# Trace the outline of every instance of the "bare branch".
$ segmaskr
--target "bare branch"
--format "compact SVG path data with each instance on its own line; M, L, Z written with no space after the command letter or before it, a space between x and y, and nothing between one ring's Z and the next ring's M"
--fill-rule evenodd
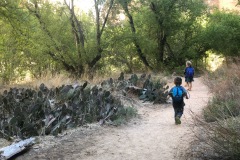
M110 12L114 2L114 0L111 0L110 3L106 16L104 19L104 22L101 29L100 34L101 36L102 34L104 29L108 18Z

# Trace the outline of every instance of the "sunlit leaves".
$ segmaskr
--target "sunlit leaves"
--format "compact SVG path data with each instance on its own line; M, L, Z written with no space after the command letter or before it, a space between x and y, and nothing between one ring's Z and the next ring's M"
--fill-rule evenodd
M207 25L205 34L205 40L213 50L214 50L225 55L237 56L240 55L240 51L239 53L240 48L239 43L240 45L240 29L239 31L240 25L240 19L239 15L235 13L221 12L214 12L216 13L212 14Z

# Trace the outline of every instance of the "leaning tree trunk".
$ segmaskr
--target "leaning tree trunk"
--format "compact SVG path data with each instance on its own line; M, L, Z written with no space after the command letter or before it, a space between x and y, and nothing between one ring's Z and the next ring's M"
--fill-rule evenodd
M152 70L153 68L151 67L143 53L138 41L136 37L136 31L134 23L132 16L129 11L128 6L128 2L124 0L124 1L121 2L121 4L129 20L130 25L132 33L134 38L133 37L133 42L136 48L137 52L138 55L141 61L143 62L145 66Z
M88 63L88 76L91 80L93 77L93 73L94 75L95 68L94 68L97 63L102 57L102 52L103 50L101 46L101 37L105 28L106 24L107 21L111 10L114 2L114 0L110 0L110 2L108 10L103 22L102 27L100 24L100 11L98 3L99 5L99 0L94 0L96 16L96 39L97 53L95 57L90 61Z
M78 20L76 15L74 11L74 0L71 0L70 7L67 3L66 0L64 0L65 4L68 8L71 16L70 15L70 19L72 30L72 34L73 34L76 46L76 50L78 57L78 62L76 62L75 66L75 76L80 77L84 74L84 70L85 71L83 62L81 62L82 57L83 56L81 55L86 53L85 48L85 36L83 30L82 22Z
M82 22L78 20L76 15L74 11L74 4L73 0L71 0L70 7L67 3L66 0L65 1L65 3L69 10L71 16L70 17L71 24L72 30L73 35L74 35L76 47L78 54L79 59L81 59L82 52L85 53L85 36L83 31Z
M158 44L157 42L158 46L157 44L158 51L157 58L157 62L163 63L164 59L164 50L166 42L166 36L162 31L158 34L160 35L157 37Z

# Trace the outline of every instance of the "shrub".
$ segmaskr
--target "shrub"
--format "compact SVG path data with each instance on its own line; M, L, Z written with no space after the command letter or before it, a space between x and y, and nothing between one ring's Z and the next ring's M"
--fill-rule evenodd
M240 71L238 65L234 65L230 66L219 68L215 73L209 73L206 79L206 83L209 87L213 94L213 98L208 104L203 113L206 122L199 120L201 127L201 132L198 136L203 138L198 139L199 145L202 150L197 151L206 157L203 159L228 159L235 160L239 159L240 155ZM211 154L207 154L211 152Z
M223 101L222 100L222 99L218 97L214 97L209 103L207 107L204 111L204 117L207 122L213 122L219 120L226 119L231 117L235 117L240 115L240 112L239 99L230 99Z
M9 139L14 136L17 136L21 138L27 138L33 136L52 134L50 135L56 135L67 129L80 126L86 123L91 123L100 120L103 122L109 120L114 116L118 117L119 113L124 107L120 99L113 96L110 91L105 90L96 86L87 87L88 83L86 82L82 85L64 85L60 87L52 88L48 88L43 84L41 84L38 90L22 88L11 88L9 91L5 90L0 96L0 128L1 132L0 136ZM129 111L126 109L126 116L129 116Z
M132 118L137 116L137 109L133 107L128 107L124 108L124 107L120 109L116 112L116 116L111 119L113 122L113 124L118 126L119 125L127 123L127 121L128 121Z
M239 116L240 114L240 71L236 65L231 65L233 66L223 67L217 70L216 72L208 74L208 76L206 79L207 84L214 95L212 100L209 102L207 107L204 111L204 116L207 122L210 122L215 121L218 119L225 119L231 117Z
M204 129L203 131L205 135L204 139L206 144L208 145L210 150L211 150L215 153L211 155L208 155L208 159L220 159L225 160L223 159L232 160L238 160L240 156L240 117L231 117L233 118L224 119L226 120L217 121L214 123L210 123L206 125L204 125Z

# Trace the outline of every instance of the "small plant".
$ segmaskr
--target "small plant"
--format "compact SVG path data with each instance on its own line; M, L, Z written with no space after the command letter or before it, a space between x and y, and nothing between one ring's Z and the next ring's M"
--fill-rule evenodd
M212 101L210 101L207 107L204 111L204 117L207 122L213 122L219 120L227 119L228 118L235 117L240 115L239 100L240 99L230 99L223 101L222 100L222 99L217 97L213 97Z
M125 107L121 108L116 112L116 116L112 118L113 124L117 126L121 125L122 124L126 124L131 118L136 117L137 113L137 109L133 107L128 107L124 108Z

